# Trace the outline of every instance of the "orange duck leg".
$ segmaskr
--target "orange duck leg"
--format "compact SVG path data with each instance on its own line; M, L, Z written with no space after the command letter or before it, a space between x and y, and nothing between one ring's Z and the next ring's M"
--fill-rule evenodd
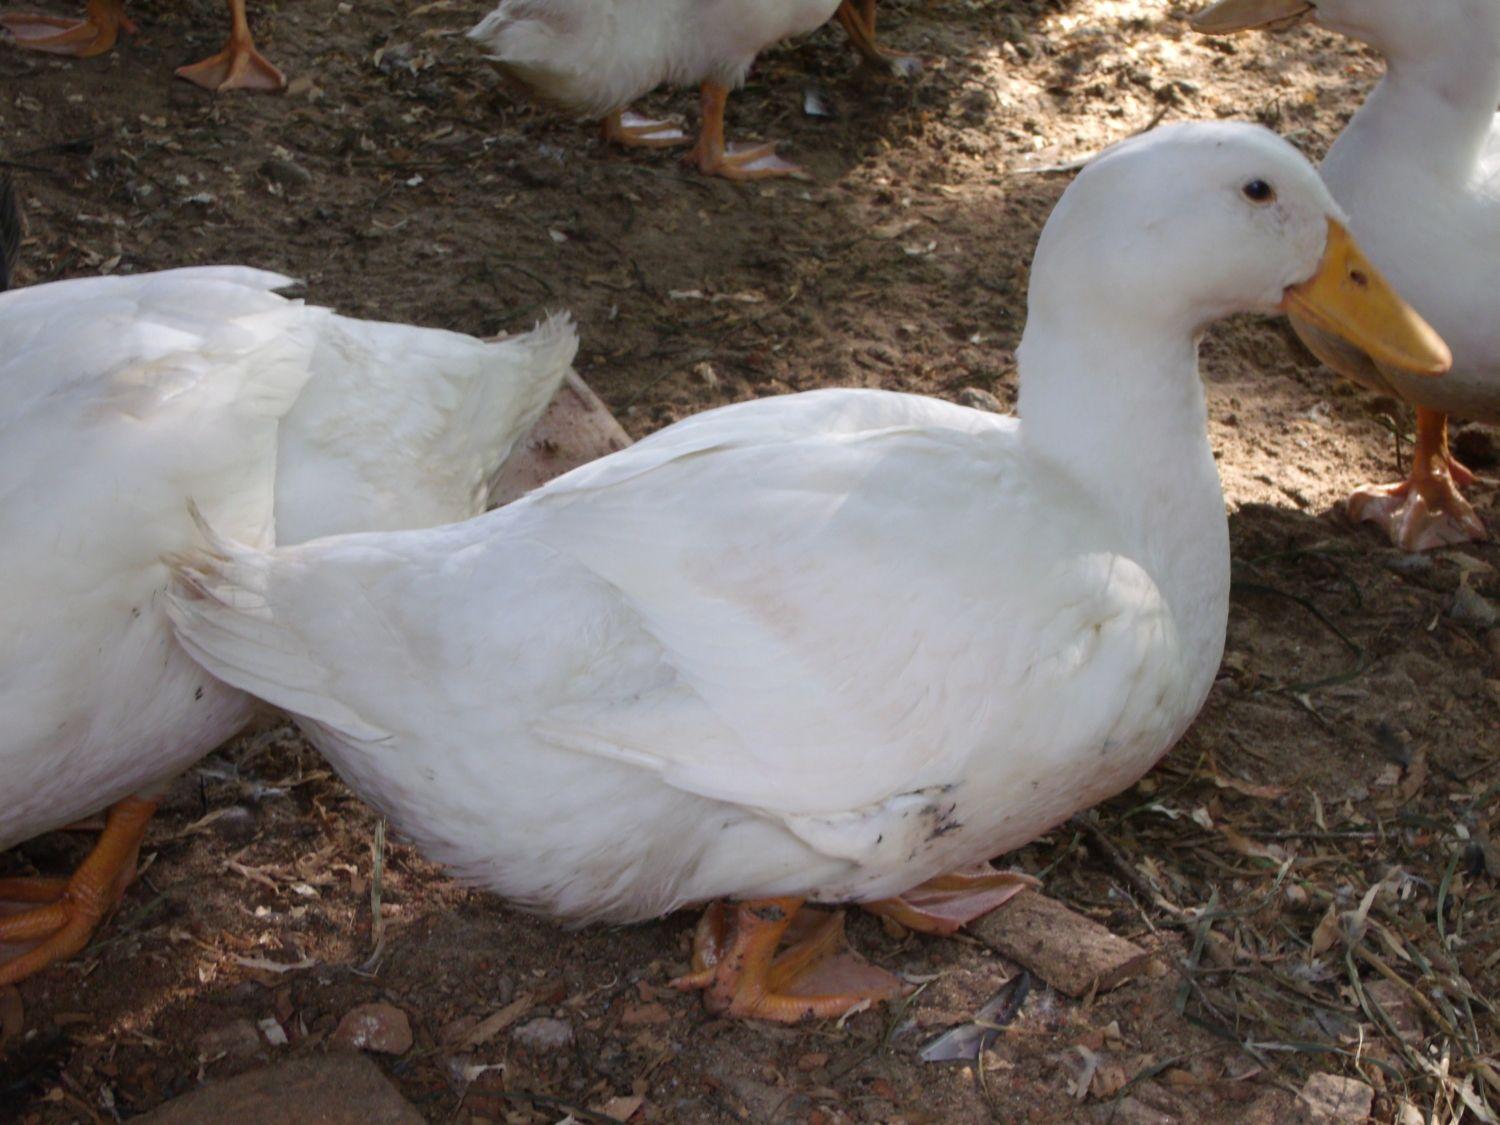
M286 86L285 76L256 49L245 12L245 0L229 0L231 20L231 37L222 51L198 63L177 68L176 75L214 92L232 89L245 89L272 93L282 91Z
M695 936L692 972L671 982L678 989L704 991L705 1006L715 1014L785 1023L840 1017L860 1005L892 999L906 991L900 979L867 963L847 949L843 937L843 913L801 912L801 898L775 898L709 906L701 919ZM780 946L791 930L792 942L783 950ZM794 920L805 923L799 932L793 930Z
M1397 484L1360 488L1348 500L1348 512L1355 521L1371 521L1384 528L1394 544L1408 551L1420 551L1488 537L1483 523L1458 488L1473 482L1474 475L1452 457L1447 444L1446 415L1417 407L1417 438L1408 479Z
M33 878L0 878L0 901L39 904L21 912L0 917L0 943L40 943L19 956L0 964L0 987L15 983L82 950L108 910L112 908L134 876L136 858L157 801L131 796L112 807L95 848L69 879Z
M836 15L856 50L869 66L908 78L916 76L923 67L920 59L889 50L878 43L875 32L876 0L843 0Z
M0 27L7 29L17 47L73 57L91 57L103 54L112 49L121 30L133 34L139 29L125 14L123 0L88 0L85 19L75 20L34 13L0 13Z

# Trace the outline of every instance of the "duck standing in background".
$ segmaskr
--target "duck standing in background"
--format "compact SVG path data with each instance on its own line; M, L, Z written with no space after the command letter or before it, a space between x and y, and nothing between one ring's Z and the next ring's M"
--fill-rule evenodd
M1298 332L1320 359L1355 382L1405 400L1415 408L1417 437L1407 481L1357 490L1347 504L1354 519L1376 522L1404 550L1419 550L1488 537L1483 523L1460 491L1474 476L1448 452L1448 415L1500 424L1500 321L1496 315L1500 278L1500 0L1223 0L1192 18L1197 31L1218 34L1311 21L1371 46L1386 58L1387 73L1333 144L1320 168L1325 182L1350 217L1351 227L1374 261L1453 348L1454 370L1443 380L1423 380L1386 366L1292 317Z
M252 700L203 672L173 640L161 599L168 580L162 556L195 544L189 500L249 541L293 543L320 535L445 523L482 512L496 471L568 374L578 339L567 317L554 317L529 333L492 343L441 330L352 320L276 295L291 279L245 267L215 267L63 281L0 293L0 574L0 715L0 849L112 806L98 845L70 879L0 878L0 899L35 906L0 918L0 943L41 943L0 967L0 984L11 983L79 950L133 875L134 860L158 797L170 779L235 733L251 715Z
M0 27L5 27L18 47L77 57L92 57L111 51L120 31L135 34L139 28L125 15L124 0L88 0L85 17L80 21L36 13L0 13ZM245 0L228 0L232 31L226 46L218 53L198 63L179 68L176 75L211 90L247 89L274 93L286 88L285 76L256 49L246 18Z
M342 537L269 550L218 538L177 558L168 607L183 645L211 674L292 713L344 778L436 862L530 910L575 922L636 922L698 902L733 901L706 914L682 988L702 989L713 1011L788 1022L839 1014L900 990L889 973L851 981L835 957L838 915L778 955L803 901L865 903L918 924L929 888L993 898L1018 879L1000 871L948 880L1133 784L1182 734L1206 698L1223 653L1230 583L1228 531L1196 356L1204 326L1233 312L1290 309L1394 367L1428 378L1446 369L1447 349L1358 253L1316 171L1289 145L1257 126L1170 126L1109 149L1065 191L1036 249L1020 368L1019 420L923 397L870 390L826 390L736 404L691 417L473 521L420 531Z
M703 173L742 181L799 174L801 168L777 156L774 142L747 146L725 145L724 114L728 93L742 85L757 54L772 43L816 29L832 17L840 0L505 0L468 33L504 71L542 98L580 115L602 119L605 139L628 146L663 147L683 143L688 137L671 122L647 119L625 112L632 102L663 83L700 86L701 118L697 139L687 158Z

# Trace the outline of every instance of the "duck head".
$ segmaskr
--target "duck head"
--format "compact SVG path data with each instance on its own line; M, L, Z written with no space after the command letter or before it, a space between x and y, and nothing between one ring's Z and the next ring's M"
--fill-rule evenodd
M1083 170L1061 199L1039 241L1032 277L1031 315L1055 325L1084 310L1157 333L1196 333L1213 321L1237 312L1291 313L1397 369L1417 374L1441 375L1451 364L1451 353L1431 327L1401 299L1362 254L1343 225L1343 215L1311 165L1295 148L1262 127L1236 123L1196 123L1165 126L1110 148Z
M1293 0L1221 0L1191 17L1191 27L1205 34L1222 34L1252 30L1275 30L1308 21L1368 44L1388 57L1416 57L1437 55L1468 43L1500 44L1500 0Z

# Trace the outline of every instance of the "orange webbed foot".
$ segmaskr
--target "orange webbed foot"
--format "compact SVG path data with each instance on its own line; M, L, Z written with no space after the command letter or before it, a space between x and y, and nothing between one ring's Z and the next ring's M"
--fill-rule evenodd
M1475 475L1452 457L1447 444L1446 416L1421 408L1417 408L1417 439L1408 480L1395 484L1362 488L1351 494L1346 507L1352 520L1373 522L1384 529L1395 545L1407 551L1420 551L1488 538L1485 526L1459 488L1474 482Z
M801 911L801 899L780 898L742 902L730 907L717 903L706 910L695 933L693 971L671 982L674 988L703 991L709 1011L735 1018L753 1018L784 1023L840 1017L854 1009L903 995L906 986L897 977L870 964L846 948L842 913ZM781 950L784 937L791 942Z
M978 865L932 879L896 897L863 904L865 909L920 932L949 936L963 926L995 910L1021 891L1039 886L1039 880L1020 872L998 871L983 863Z
M922 72L923 64L919 58L892 51L880 45L875 37L875 0L868 0L858 5L852 0L842 0L836 16L848 35L852 44L865 62L877 70L903 78L914 78Z
M139 29L124 13L123 0L89 0L85 19L75 20L35 13L7 13L0 16L0 27L7 29L17 47L55 54L83 58L98 56L112 49L121 30L134 34Z
M703 174L743 181L790 176L805 177L806 173L799 166L777 157L775 143L746 146L724 144L724 111L729 89L717 83L705 82L701 88L702 119L696 144L684 157L685 161L696 166Z
M211 91L218 92L233 89L242 89L272 93L285 89L287 83L283 73L267 59L250 42L238 43L232 40L223 50L198 63L180 67L175 71L176 75Z
M67 959L83 949L107 911L113 907L134 876L136 857L157 801L131 797L113 806L97 845L70 879L0 879L0 900L40 904L24 911L0 917L0 943L39 943L26 952L0 965L0 986L16 983L56 962Z
M629 111L622 111L605 116L601 124L601 133L606 141L626 147L660 148L671 147L687 143L690 138L684 129L676 121L651 119Z

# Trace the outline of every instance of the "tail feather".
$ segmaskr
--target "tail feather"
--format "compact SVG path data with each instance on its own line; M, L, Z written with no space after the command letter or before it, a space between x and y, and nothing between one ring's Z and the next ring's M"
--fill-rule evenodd
M683 46L682 22L677 11L663 11L663 0L627 3L617 0L504 0L467 33L502 71L543 99L585 116L598 117L622 107L662 82L674 78ZM691 8L692 0L675 0L671 8Z
M494 480L518 442L541 415L568 372L579 343L571 317L559 313L523 335L489 342L445 331L336 318L315 356L315 377L282 428L277 501L278 542L289 544L346 532L409 529L463 520L482 511Z
M518 382L513 396L496 394L495 380L475 380L476 408L462 418L468 424L461 440L473 448L487 449L486 496L491 495L503 469L522 439L538 422L570 372L580 346L576 325L568 312L550 315L530 332L506 341L522 351L530 376Z
M258 551L215 534L194 506L191 513L205 539L205 546L165 557L172 579L166 595L166 609L179 642L194 659L218 679L282 709L333 728L361 741L381 741L390 734L366 722L326 692L328 674L297 633L276 615L272 595L278 567L285 564L278 551Z
M8 290L14 283L15 270L18 263L24 223L18 197L11 176L0 174L0 293Z

